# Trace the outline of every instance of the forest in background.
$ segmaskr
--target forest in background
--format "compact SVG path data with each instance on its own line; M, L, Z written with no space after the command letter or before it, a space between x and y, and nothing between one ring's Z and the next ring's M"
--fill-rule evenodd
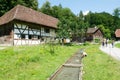
M96 26L101 29L103 33L105 38L110 38L108 39L115 38L115 34L114 36L115 30L120 28L120 8L118 8L114 9L113 14L112 14L105 12L98 13L96 12L94 13L91 11L86 15L85 16L81 10L78 15L76 15L68 8L63 8L61 4L57 5L51 6L50 2L46 1L47 2L43 4L41 8L38 7L38 1L36 0L16 0L18 1L12 0L0 0L0 16L1 16L8 11L18 4L25 5L23 6L29 7L33 9L44 13L59 19L58 29L57 32L57 36L61 38L69 38L74 36L82 38L84 35L85 37L85 33L88 28L94 27Z

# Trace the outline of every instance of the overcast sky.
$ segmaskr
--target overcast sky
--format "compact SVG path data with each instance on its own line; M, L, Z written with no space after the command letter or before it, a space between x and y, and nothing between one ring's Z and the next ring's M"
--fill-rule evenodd
M63 7L67 7L71 9L73 13L77 14L81 11L86 12L90 11L95 12L103 12L103 11L107 12L111 14L113 13L114 9L120 7L120 0L38 0L39 4L39 8L40 7L47 1L49 1L51 4L51 6L57 5L61 4Z

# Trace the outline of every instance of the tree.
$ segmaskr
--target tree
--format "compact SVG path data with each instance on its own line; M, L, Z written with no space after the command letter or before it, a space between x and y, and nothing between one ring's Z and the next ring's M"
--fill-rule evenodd
M113 15L116 17L120 17L120 8L116 8L114 11Z
M111 33L109 32L111 32L109 28L105 28L105 26L103 25L98 25L99 29L100 28L103 33L104 37L110 39L111 37Z
M62 8L62 6L61 5L57 6L51 6L49 2L47 0L45 4L43 4L43 5L40 9L40 11L46 14L50 15L59 19L60 21L58 25L58 27L57 34L58 32L58 37L65 38L71 37L70 36L70 32L71 28L70 30L71 22L73 19L74 21L73 17L75 16L71 11L69 8Z
M104 33L105 35L105 37L109 37L109 38L114 35L114 32L116 28L116 23L114 19L114 15L113 17L111 14L104 12L100 12L102 13L91 13L85 16L85 22L88 21L90 25L90 27L95 27L91 25L103 25L105 29L108 34L108 35ZM118 19L117 22L118 24ZM111 30L111 31L110 32L110 30ZM109 33L110 33L110 34L109 35Z
M120 29L120 8L116 8L114 11L113 15L115 16L113 16L114 22L113 27L114 25L114 30L118 29L119 27Z
M38 1L36 0L0 0L0 16L1 16L8 11L18 4L23 5L27 7L29 7L35 10L38 10Z
M79 12L81 13L77 16L74 14L73 13L69 8L63 8L62 5L56 6L51 6L49 2L48 1L44 4L43 5L40 10L42 12L46 14L48 14L59 19L60 21L58 25L58 27L57 34L58 34L57 36L61 38L71 38L75 36L77 37L81 37L82 38L84 36L86 28L86 25L88 28L87 24L89 23L84 21L84 17L82 11Z
M52 9L51 5L49 1L46 1L42 6L40 9L40 11L48 15L52 15Z
M40 10L44 13L52 16L58 18L60 22L59 21L58 30L57 32L59 37L63 38L67 38L78 37L82 39L83 37L84 36L85 36L87 28L91 27L95 27L92 25L101 25L103 26L102 29L104 33L106 38L112 38L110 37L114 35L114 31L118 28L120 28L120 19L119 17L115 17L118 16L118 12L120 11L116 10L115 10L116 16L115 16L112 15L106 12L96 13L92 13L91 11L86 15L84 16L81 10L80 13L77 15L73 14L73 12L68 8L63 8L61 4L57 6L51 6L49 2L48 1L44 4L43 5Z
M79 31L79 36L81 40L81 41L85 41L83 40L86 35L87 28L89 27L89 24L86 20L85 22L85 17L82 12L81 10L78 17L78 21L79 29L78 27Z
M58 30L58 34L62 32L64 34L58 36L60 36L66 38L70 38L71 37L71 33L70 35L71 32L72 34L74 29L72 28L76 26L74 26L74 22L75 18L74 20L75 16L71 11L69 8L62 8L60 13L58 14L60 14L58 18L59 18L60 22L59 27L60 30ZM72 22L73 22L73 23L72 24Z

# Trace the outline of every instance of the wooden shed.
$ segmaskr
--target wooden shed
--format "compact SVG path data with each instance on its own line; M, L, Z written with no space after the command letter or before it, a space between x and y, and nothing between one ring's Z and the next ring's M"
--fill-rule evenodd
M102 40L103 38L103 34L101 30L99 28L95 27L93 28L88 28L86 35L86 40L89 41L93 41L94 39L98 39Z
M30 44L28 45L33 44L39 44L44 41L50 39L54 39L56 37L55 30L57 29L57 25L59 20L55 18L48 15L44 14L40 12L38 12L30 8L25 7L20 5L15 6L13 9L12 9L6 13L1 17L0 18L0 45L21 45Z

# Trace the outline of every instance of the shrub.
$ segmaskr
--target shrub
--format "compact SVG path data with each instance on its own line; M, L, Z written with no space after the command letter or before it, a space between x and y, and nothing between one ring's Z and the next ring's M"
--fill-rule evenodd
M96 38L94 39L95 43L100 43L100 39Z
M87 42L87 41L82 45L87 46L85 45L90 45L90 42Z

